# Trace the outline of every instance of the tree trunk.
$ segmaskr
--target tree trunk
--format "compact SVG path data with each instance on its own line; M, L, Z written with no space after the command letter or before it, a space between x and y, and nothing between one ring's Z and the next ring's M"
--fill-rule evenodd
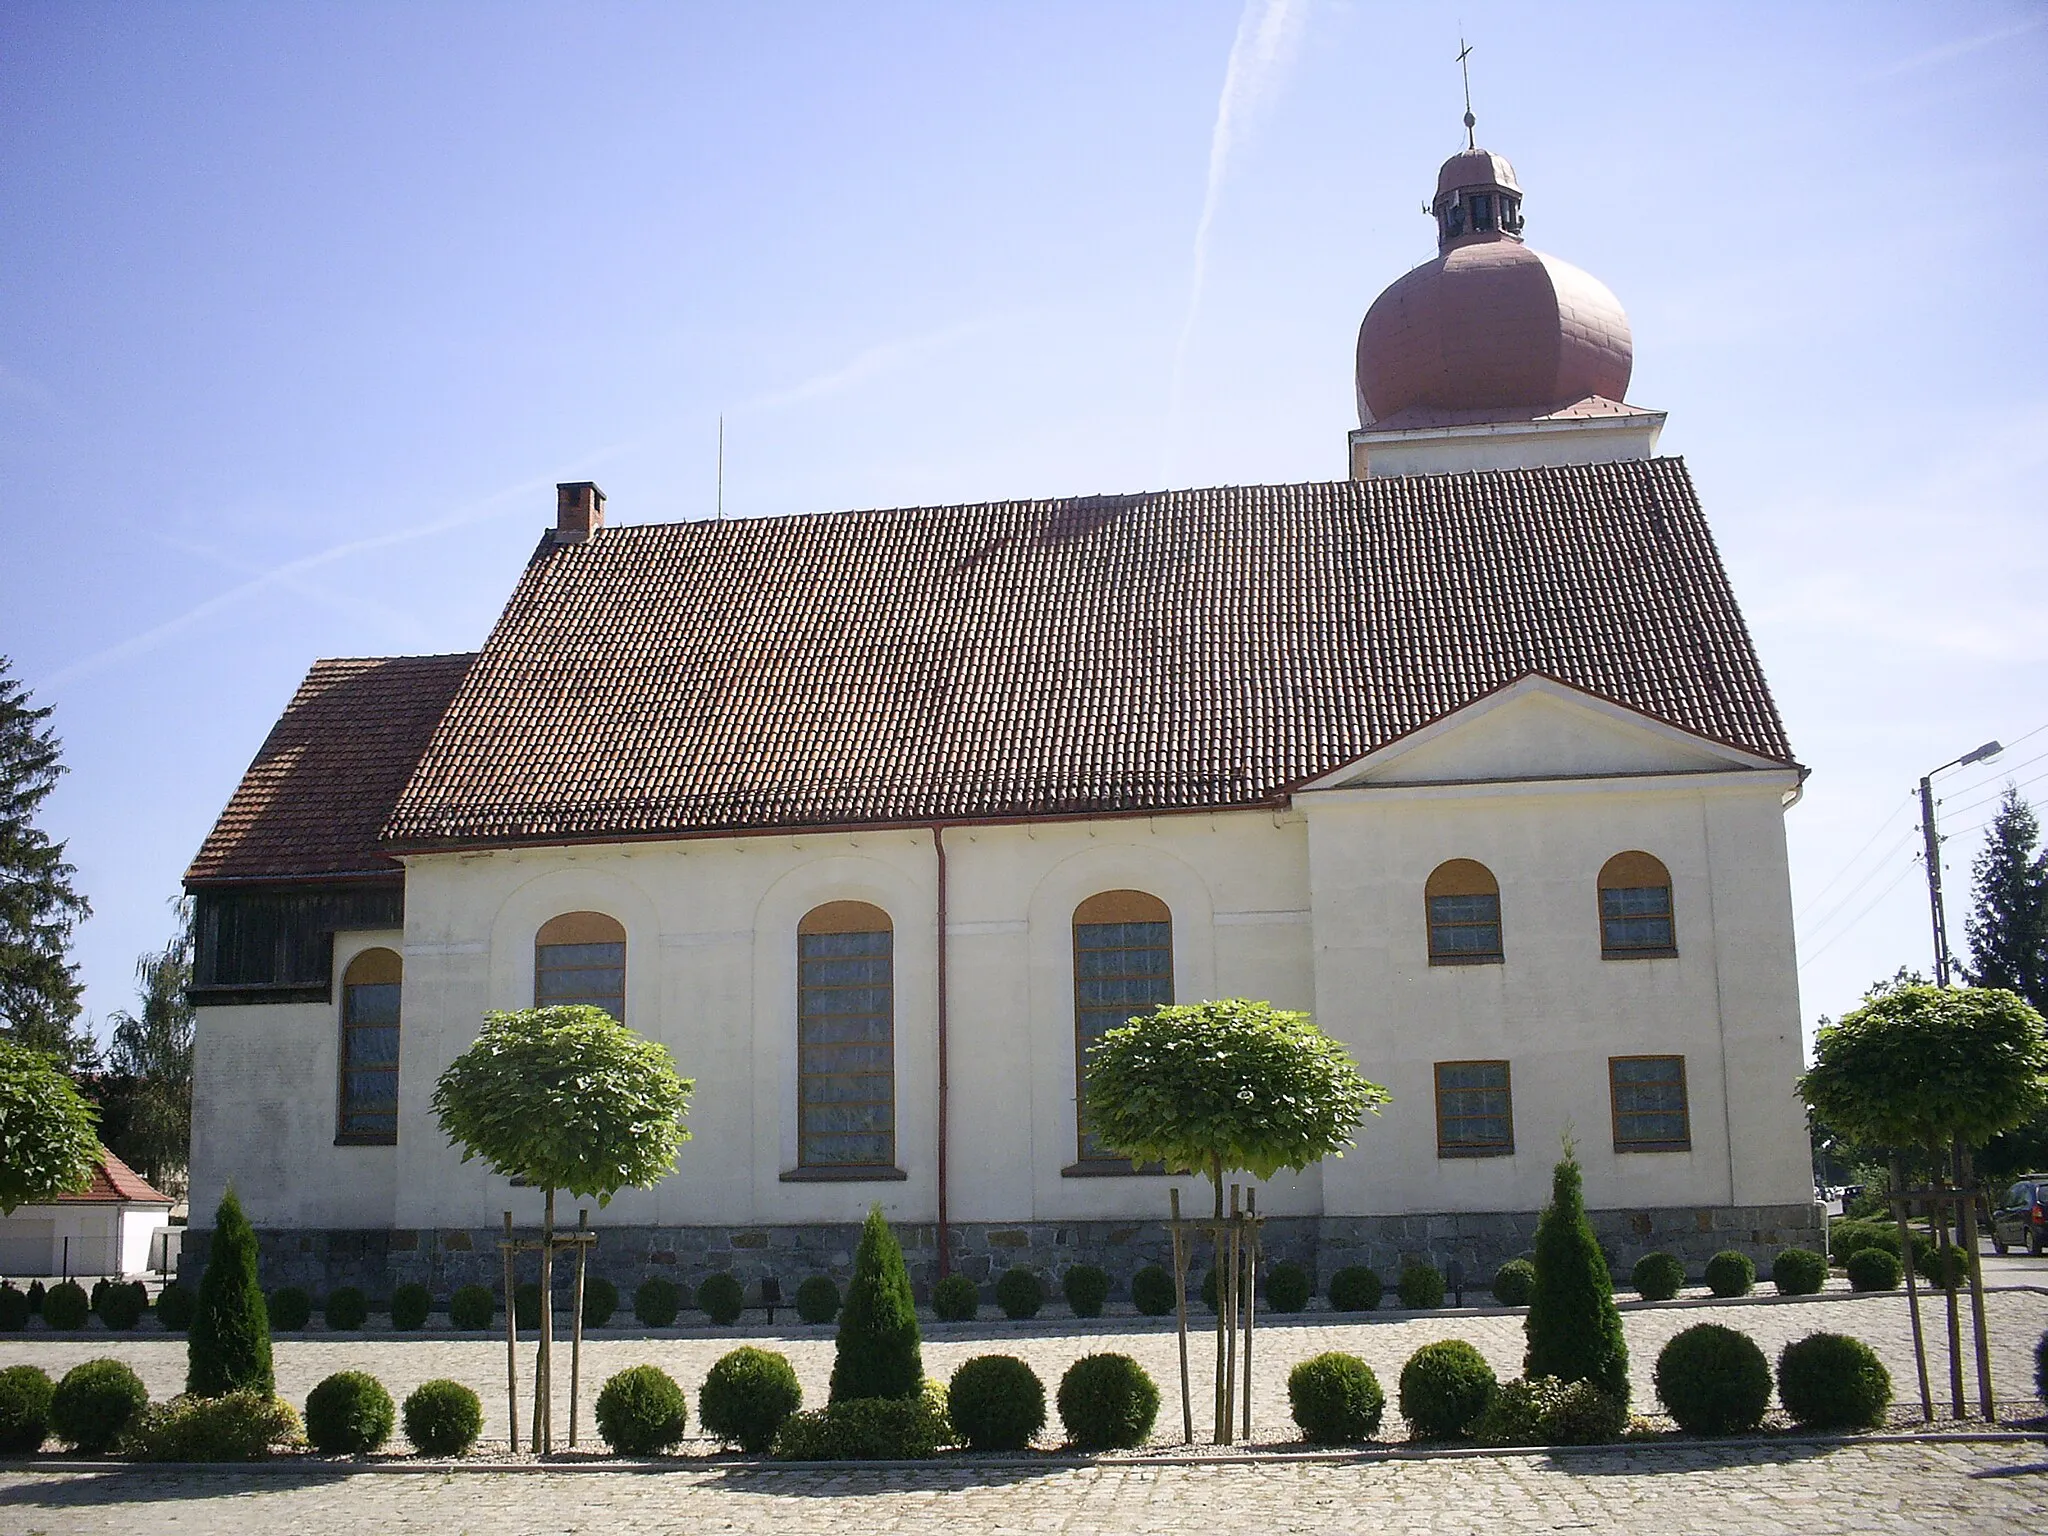
M1216 1329L1213 1404L1214 1408L1212 1442L1219 1445L1227 1443L1232 1408L1226 1371L1227 1330L1229 1326L1224 1290L1226 1243L1221 1157L1212 1159L1210 1174L1214 1193L1215 1243L1214 1275L1216 1282Z

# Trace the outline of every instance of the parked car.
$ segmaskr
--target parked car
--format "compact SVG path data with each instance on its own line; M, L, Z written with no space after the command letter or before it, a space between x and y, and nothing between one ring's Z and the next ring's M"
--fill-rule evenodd
M2030 1255L2039 1255L2048 1250L2048 1174L2027 1174L2010 1186L2003 1203L1993 1210L1991 1217L1991 1234L1994 1251L2004 1255L2011 1247L2023 1244Z

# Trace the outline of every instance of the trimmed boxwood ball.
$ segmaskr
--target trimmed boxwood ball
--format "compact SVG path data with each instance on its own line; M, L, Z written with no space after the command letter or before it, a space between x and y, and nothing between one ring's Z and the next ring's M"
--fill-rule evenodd
M0 1369L0 1455L23 1455L35 1453L47 1437L55 1388L48 1374L34 1365L21 1364Z
M175 1283L165 1287L156 1300L154 1309L160 1323L167 1331L182 1332L190 1326L196 1304L192 1289Z
M1073 1315L1078 1318L1096 1318L1101 1315L1111 1287L1110 1277L1105 1270L1093 1265L1081 1264L1071 1266L1062 1277L1062 1293Z
M835 1321L842 1303L837 1283L827 1275L814 1275L802 1281L795 1292L794 1305L800 1320L809 1324L826 1324Z
M1419 1310L1435 1309L1442 1306L1445 1295L1445 1280L1441 1271L1428 1263L1412 1262L1405 1266L1399 1279L1397 1290L1404 1307Z
M1399 1383L1399 1408L1417 1438L1445 1438L1466 1436L1487 1406L1498 1386L1494 1371L1475 1347L1463 1340L1451 1339L1428 1344L1417 1350L1403 1367Z
M1736 1250L1725 1250L1710 1257L1705 1270L1706 1283L1714 1296L1722 1298L1740 1297L1751 1293L1754 1289L1755 1265L1747 1255Z
M668 1452L682 1439L687 1423L687 1400L680 1386L665 1372L649 1364L627 1368L610 1377L597 1397L595 1416L600 1433L615 1453L631 1456L650 1456Z
M271 1292L267 1300L268 1319L274 1331L296 1331L305 1329L312 1315L312 1299L306 1290L297 1286L285 1286Z
M1631 1271L1631 1284L1643 1299L1650 1301L1664 1301L1675 1298L1686 1283L1683 1263L1674 1255L1664 1252L1652 1252L1638 1259Z
M1046 1423L1046 1397L1042 1382L1024 1361L1008 1355L992 1354L968 1359L954 1373L947 1389L947 1413L961 1442L975 1451L1016 1451L1026 1449Z
M390 1314L394 1329L400 1331L417 1331L425 1326L431 1310L431 1293L425 1285L414 1282L395 1287L391 1297Z
M471 1284L458 1288L450 1298L449 1315L451 1327L463 1330L477 1330L490 1328L497 1311L497 1299L488 1287L478 1284Z
M645 1326L665 1328L672 1325L680 1307L681 1293L676 1283L664 1277L654 1276L643 1282L636 1290L634 1300L635 1317Z
M1162 1265L1145 1265L1134 1273L1131 1285L1133 1303L1139 1314L1147 1316L1166 1316L1176 1311L1176 1298L1172 1276Z
M1378 1308L1384 1292L1383 1281L1376 1271L1364 1266L1347 1266L1336 1271L1331 1280L1328 1295L1332 1308L1337 1311L1352 1312L1372 1310Z
M1529 1260L1519 1258L1506 1261L1496 1272L1490 1288L1497 1303L1507 1306L1524 1306L1528 1304L1536 1278L1535 1266Z
M939 1281L933 1291L932 1304L935 1315L942 1321L969 1321L977 1316L980 1305L979 1290L973 1281L963 1274L954 1273Z
M1265 1297L1268 1307L1276 1313L1296 1314L1304 1311L1313 1293L1313 1283L1307 1271L1297 1263L1283 1261L1272 1265L1266 1278Z
M1308 1443L1320 1445L1362 1444L1376 1436L1383 1418L1386 1397L1373 1371L1361 1358L1342 1352L1327 1352L1298 1363L1289 1374L1288 1391L1293 1420Z
M335 1331L356 1331L363 1328L369 1311L367 1298L362 1290L353 1286L343 1286L328 1294L323 1311L323 1319L328 1329Z
M395 1422L395 1408L389 1393L375 1377L361 1371L344 1371L329 1376L316 1385L308 1396L304 1420L307 1437L314 1449L327 1455L362 1455L380 1448L389 1437Z
M600 1276L586 1275L583 1293L582 1319L584 1328L601 1328L607 1326L618 1307L619 1297L617 1288L610 1280Z
M121 1361L105 1358L84 1362L68 1371L53 1392L49 1423L56 1437L84 1455L99 1455L113 1446L135 1417L149 1404L147 1391L137 1374Z
M524 1281L516 1284L514 1291L515 1320L518 1327L523 1330L537 1329L540 1321L541 1297L538 1281Z
M1814 1251L1794 1247L1781 1250L1773 1260L1771 1275L1774 1286L1780 1295L1807 1295L1819 1293L1824 1287L1827 1279L1827 1262L1824 1256Z
M1723 1325L1704 1323L1684 1330L1667 1342L1657 1360L1654 1375L1656 1392L1675 1421L1689 1433L1713 1437L1753 1431L1761 1422L1771 1395L1771 1372L1762 1350L1747 1336Z
M26 1294L9 1283L0 1283L0 1332L19 1332L25 1328L32 1312Z
M90 1302L85 1291L74 1282L66 1280L51 1288L46 1295L42 1311L44 1322L51 1329L61 1331L75 1331L84 1327L91 1312Z
M1063 1376L1057 1394L1058 1411L1071 1441L1081 1449L1130 1449L1145 1444L1157 1415L1160 1399L1157 1386L1135 1359L1120 1353L1098 1353L1081 1357Z
M698 1287L695 1300L697 1308L705 1313L711 1321L722 1326L729 1326L738 1321L744 1309L744 1292L741 1282L730 1273L714 1273L706 1278Z
M1811 1429L1882 1428L1894 1391L1889 1373L1870 1346L1857 1339L1835 1333L1817 1332L1787 1345L1779 1356L1778 1393L1785 1410L1800 1426Z
M1033 1319L1041 1309L1044 1299L1044 1286L1035 1273L1021 1267L1011 1267L998 1279L995 1289L995 1299L1007 1318L1015 1320Z
M449 1379L435 1379L422 1384L407 1397L401 1410L406 1436L421 1455L444 1457L466 1454L480 1436L484 1418L480 1396L466 1385Z
M107 1288L100 1298L96 1310L107 1328L112 1331L128 1331L135 1328L147 1307L146 1296L129 1284L117 1284Z
M1851 1254L1846 1265L1847 1276L1852 1290L1862 1292L1895 1290L1902 1284L1903 1266L1900 1257L1881 1248L1865 1247Z
M699 1393L700 1419L706 1430L747 1453L758 1454L771 1448L782 1423L802 1407L802 1390L790 1361L782 1354L744 1346L725 1354L712 1367Z

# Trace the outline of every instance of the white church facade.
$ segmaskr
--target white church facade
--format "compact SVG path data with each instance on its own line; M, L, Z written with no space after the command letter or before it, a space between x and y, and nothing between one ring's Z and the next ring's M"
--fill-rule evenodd
M1363 326L1346 481L729 521L607 526L596 486L572 482L495 630L477 654L316 663L187 874L199 921L193 1211L207 1213L231 1180L257 1228L269 1283L491 1281L502 1212L535 1224L540 1197L457 1160L429 1108L434 1081L493 1009L587 1000L669 1047L697 1088L675 1174L593 1213L599 1269L617 1279L843 1275L859 1218L876 1202L903 1231L914 1279L1100 1261L1118 1282L1161 1254L1169 1178L1106 1155L1079 1118L1080 1056L1102 1030L1156 1003L1243 995L1310 1012L1393 1097L1348 1154L1262 1188L1272 1251L1318 1270L1421 1256L1479 1274L1528 1247L1563 1134L1574 1136L1601 1234L1615 1257L1813 1242L1816 1217L1798 1075L1801 1035L1783 818L1803 782L1682 462L1652 457L1662 415L1626 404L1630 337L1619 306L1598 282L1521 244L1520 190L1504 160L1474 151L1446 163L1436 204L1440 255L1383 294Z

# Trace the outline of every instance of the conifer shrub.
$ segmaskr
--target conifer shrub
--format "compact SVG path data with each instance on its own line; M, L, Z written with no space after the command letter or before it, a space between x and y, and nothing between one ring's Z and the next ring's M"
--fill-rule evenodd
M179 1283L173 1283L165 1287L158 1295L154 1309L160 1323L166 1331L183 1332L189 1327L196 1308L196 1299L191 1289Z
M1466 1341L1451 1339L1424 1345L1404 1365L1399 1382L1399 1408L1416 1438L1453 1438L1468 1435L1498 1388L1495 1374L1482 1355Z
M1753 1262L1745 1253L1730 1249L1718 1253L1708 1260L1705 1270L1705 1279L1711 1294L1721 1298L1733 1298L1750 1294L1754 1290L1755 1267Z
M795 1294L795 1308L800 1320L809 1324L823 1324L832 1322L838 1315L841 1302L838 1286L828 1275L815 1275L807 1278L799 1285ZM934 1294L935 1310L938 1304L938 1291L944 1289L946 1282L942 1281Z
M514 1288L515 1323L522 1330L538 1329L541 1316L541 1295L538 1281L519 1281Z
M126 1284L116 1284L107 1288L101 1295L95 1310L110 1331L130 1331L134 1329L147 1308L146 1292L139 1293L136 1287Z
M698 1287L695 1300L697 1308L705 1313L713 1323L728 1327L739 1320L744 1308L744 1290L741 1282L732 1274L720 1272L708 1276Z
M311 1320L313 1309L313 1299L304 1288L287 1285L271 1292L266 1303L268 1319L272 1327L279 1331L290 1332L303 1330Z
M1654 1377L1658 1397L1681 1428L1692 1434L1716 1436L1744 1433L1758 1428L1771 1396L1771 1373L1764 1354L1749 1337L1723 1325L1704 1323L1685 1329L1666 1343L1657 1360Z
M602 1276L586 1275L583 1293L582 1322L585 1329L606 1327L618 1308L619 1301L618 1289L613 1282Z
M1500 1305L1517 1307L1527 1305L1533 1292L1536 1274L1535 1266L1529 1260L1517 1258L1504 1262L1495 1273L1491 1287L1494 1298Z
M1065 1372L1057 1392L1057 1408L1070 1440L1080 1449L1128 1449L1144 1445L1156 1419L1160 1398L1158 1388L1139 1363L1126 1354L1108 1352L1085 1355Z
M479 1438L483 1424L483 1406L477 1393L466 1385L449 1379L435 1379L422 1384L407 1396L401 1411L406 1435L418 1453L428 1456L448 1457L464 1455Z
M1111 1287L1110 1277L1105 1270L1090 1264L1070 1266L1062 1277L1062 1293L1073 1315L1078 1318L1100 1318Z
M473 1331L490 1328L497 1312L497 1298L487 1285L469 1284L459 1288L450 1296L449 1311L450 1327L461 1330Z
M1044 1286L1036 1274L1022 1267L1012 1267L999 1276L995 1289L995 1299L1005 1316L1013 1320L1026 1320L1036 1317L1044 1302Z
M1892 1290L1899 1288L1903 1279L1903 1265L1895 1254L1878 1247L1865 1247L1852 1254L1846 1264L1847 1276L1852 1290L1860 1292Z
M1367 1266L1347 1266L1336 1270L1331 1279L1328 1295L1333 1311L1353 1312L1374 1310L1379 1306L1384 1292L1383 1281L1377 1272Z
M1176 1298L1172 1276L1164 1266L1154 1264L1144 1266L1135 1272L1132 1279L1132 1298L1135 1308L1141 1315L1155 1317L1173 1314L1176 1309Z
M59 1331L74 1331L84 1328L91 1313L91 1307L86 1291L73 1281L65 1280L48 1290L42 1310L43 1320L48 1328Z
M963 1274L954 1273L939 1281L934 1288L932 1302L935 1315L942 1321L970 1321L978 1315L980 1304L979 1290L973 1281Z
M851 1460L915 1460L929 1458L950 1441L952 1431L940 1403L922 1389L910 1397L842 1399L823 1409L794 1412L782 1425L772 1452L776 1459L794 1461Z
M924 1382L918 1325L910 1284L899 1245L878 1204L870 1209L856 1253L848 1293L841 1310L828 1403L864 1398L910 1398L920 1394Z
M94 1281L89 1294L89 1307L92 1315L98 1315L101 1304L112 1282L106 1277L102 1276Z
M1894 1394L1889 1373L1871 1347L1856 1338L1818 1331L1788 1345L1781 1351L1778 1367L1778 1393L1785 1410L1799 1426L1810 1429L1881 1428Z
M1047 1423L1046 1396L1042 1382L1024 1361L1008 1355L992 1354L971 1358L955 1370L947 1389L948 1416L961 1443L975 1451L1016 1451L1026 1449Z
M54 1389L48 1425L56 1437L83 1455L99 1455L113 1447L148 1402L148 1394L138 1375L122 1361L106 1358L84 1362L70 1369Z
M41 1279L36 1279L30 1283L26 1293L31 1313L40 1317L47 1289Z
M48 1374L34 1365L20 1364L0 1369L0 1456L28 1455L38 1451L48 1434L55 1388Z
M681 1291L675 1282L661 1276L654 1276L643 1282L636 1290L634 1300L635 1317L645 1326L663 1328L673 1325L681 1303Z
M32 1311L26 1294L9 1283L0 1283L0 1332L19 1332L26 1328Z
M770 1449L783 1422L802 1407L802 1391L797 1377L786 1355L744 1346L727 1353L714 1363L699 1393L699 1416L704 1428L728 1444L756 1455Z
M1219 1284L1217 1271L1212 1266L1204 1275L1199 1290L1199 1295L1202 1305L1213 1313L1219 1310Z
M171 1462L211 1462L263 1460L280 1450L296 1450L304 1445L303 1426L297 1413L286 1403L261 1391L241 1390L214 1397L187 1394L141 1410L130 1430L129 1441L140 1460Z
M668 1452L681 1441L687 1424L687 1400L682 1389L667 1373L649 1364L624 1369L609 1378L599 1392L594 1413L600 1434L615 1452L629 1456L652 1456Z
M1526 1377L1550 1376L1564 1382L1589 1379L1625 1406L1629 1400L1628 1356L1620 1315L1613 1300L1611 1271L1585 1214L1581 1170L1568 1145L1565 1156L1554 1166L1552 1200L1540 1216L1535 1243L1536 1278L1525 1320L1528 1345L1523 1368Z
M394 1330L409 1332L424 1329L430 1315L432 1302L431 1293L426 1285L410 1281L393 1289L390 1305L390 1314Z
M1357 1356L1341 1352L1326 1352L1294 1365L1288 1379L1288 1393L1293 1419L1307 1443L1318 1445L1349 1445L1370 1441L1378 1432L1384 1416L1385 1394L1369 1365Z
M396 1420L395 1406L388 1392L375 1377L361 1371L344 1371L329 1376L316 1385L308 1396L304 1419L306 1436L314 1449L326 1455L360 1455L375 1451L388 1440Z
M1443 1273L1434 1266L1422 1261L1412 1261L1405 1265L1397 1283L1397 1292L1404 1307L1414 1310L1429 1310L1442 1307L1445 1295L1445 1281Z
M1774 1257L1771 1274L1774 1286L1780 1295L1807 1295L1819 1293L1824 1287L1827 1277L1827 1262L1824 1256L1814 1251L1794 1247L1782 1250Z
M1646 1254L1637 1260L1631 1271L1631 1284L1643 1299L1649 1301L1663 1301L1675 1298L1686 1283L1683 1263L1674 1255L1660 1251Z
M246 1389L267 1396L274 1392L269 1317L257 1276L257 1249L255 1236L230 1186L217 1210L207 1266L199 1288L198 1303L189 1331L187 1393L208 1398Z
M363 1328L368 1316L368 1302L363 1290L353 1286L342 1286L329 1293L323 1309L323 1320L327 1328L334 1331L357 1331Z
M1305 1310L1313 1294L1313 1283L1309 1273L1299 1264L1288 1260L1273 1264L1267 1274L1264 1292L1266 1304L1274 1313L1297 1314Z
M1538 1426L1541 1443L1549 1445L1579 1445L1606 1444L1620 1439L1629 1426L1628 1407L1592 1381L1581 1381L1555 1384L1540 1412Z

